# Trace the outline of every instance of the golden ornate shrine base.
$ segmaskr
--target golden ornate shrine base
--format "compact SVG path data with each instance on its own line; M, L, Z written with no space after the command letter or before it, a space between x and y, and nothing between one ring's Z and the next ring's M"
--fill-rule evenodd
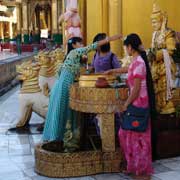
M118 149L114 152L103 152L99 150L95 151L83 151L81 152L69 153L51 152L43 149L43 144L40 144L36 146L35 151L35 171L40 174L45 176L52 177L57 177L61 178L70 177L75 177L92 175L101 173L105 173L120 172L120 166L122 162L122 155L120 151L120 149Z

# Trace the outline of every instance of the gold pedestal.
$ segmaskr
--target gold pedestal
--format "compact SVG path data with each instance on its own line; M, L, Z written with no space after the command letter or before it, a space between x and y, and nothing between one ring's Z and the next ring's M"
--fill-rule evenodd
M43 149L43 144L39 144L35 149L35 171L39 174L50 177L62 178L73 177L85 176L103 173L119 172L120 170L120 164L122 161L122 155L119 148L118 150L117 148L116 152L103 152L99 150L95 151L85 151L70 153L50 152L46 150Z
M70 96L70 107L75 110L81 112L90 113L94 113L98 114L102 121L102 151L107 152L111 152L115 151L115 139L114 120L114 113L121 108L121 103L127 99L128 95L128 89L126 88L112 89L114 88L95 88L79 87L78 85L74 85L71 87ZM118 100L117 98L117 92L119 96Z
M51 177L61 177L63 178L68 177L72 177L92 175L100 173L108 173L119 172L121 171L120 166L123 160L123 157L120 149L115 147L115 135L114 116L114 112L122 107L121 103L127 99L128 95L128 89L126 88L112 89L114 88L102 88L104 89L96 88L90 88L80 87L76 84L71 86L70 93L70 106L73 110L81 112L90 113L96 113L100 117L102 130L101 134L102 144L102 150L81 151L72 153L51 152L43 149L43 144L36 146L35 153L35 169L39 174ZM117 93L119 97L117 98Z
M108 84L112 84L115 80L116 79L115 76L111 75L99 74L92 74L88 75L81 75L79 79L79 86L82 87L95 87L96 82L98 79L99 78L105 78L107 80Z

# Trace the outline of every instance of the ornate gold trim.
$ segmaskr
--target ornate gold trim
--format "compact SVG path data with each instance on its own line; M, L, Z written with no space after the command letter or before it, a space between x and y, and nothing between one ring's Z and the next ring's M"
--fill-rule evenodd
M108 173L117 173L121 171L120 167L120 163L121 163L123 159L121 154L120 149L118 149L114 152L107 152L105 153L101 151L89 151L70 153L62 153L58 152L58 153L48 151L43 149L42 146L44 144L40 144L35 147L35 171L40 174L45 176L52 177L62 178L71 177L86 176L105 172Z

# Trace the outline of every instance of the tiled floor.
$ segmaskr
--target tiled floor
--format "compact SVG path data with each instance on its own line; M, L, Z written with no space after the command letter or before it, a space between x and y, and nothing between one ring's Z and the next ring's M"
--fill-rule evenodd
M1 63L4 62L11 60L16 59L20 57L24 57L34 54L31 52L24 52L20 55L19 55L16 53L10 52L6 52L8 51L2 52L0 50L0 61Z
M35 134L37 135L21 135L15 134L11 135L7 135L6 131L9 127L18 117L18 91L19 87L16 88L9 92L7 94L0 98L0 180L48 180L52 179L56 180L56 178L50 178L44 177L39 175L34 172L34 145L41 141L41 135ZM155 172L151 179L152 180L180 180L180 157L156 161L153 165L154 165ZM122 174L103 174L89 177L75 178L71 178L71 180L129 180L134 178L126 176ZM35 121L42 122L42 120L38 115L33 114L32 121L30 122L34 123ZM68 180L67 178L63 180Z
M18 54L9 52L0 52L0 60L4 60L5 59L14 57L18 56Z

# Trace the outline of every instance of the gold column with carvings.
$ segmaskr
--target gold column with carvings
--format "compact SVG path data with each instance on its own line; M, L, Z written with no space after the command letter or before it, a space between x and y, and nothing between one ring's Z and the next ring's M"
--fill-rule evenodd
M102 133L101 131L102 138L101 136L102 142L102 150L106 152L110 152L115 151L115 128L114 130L115 125L114 118L114 114L112 113L107 114L109 113L105 113L103 114L99 114L99 115L101 119L101 127Z

